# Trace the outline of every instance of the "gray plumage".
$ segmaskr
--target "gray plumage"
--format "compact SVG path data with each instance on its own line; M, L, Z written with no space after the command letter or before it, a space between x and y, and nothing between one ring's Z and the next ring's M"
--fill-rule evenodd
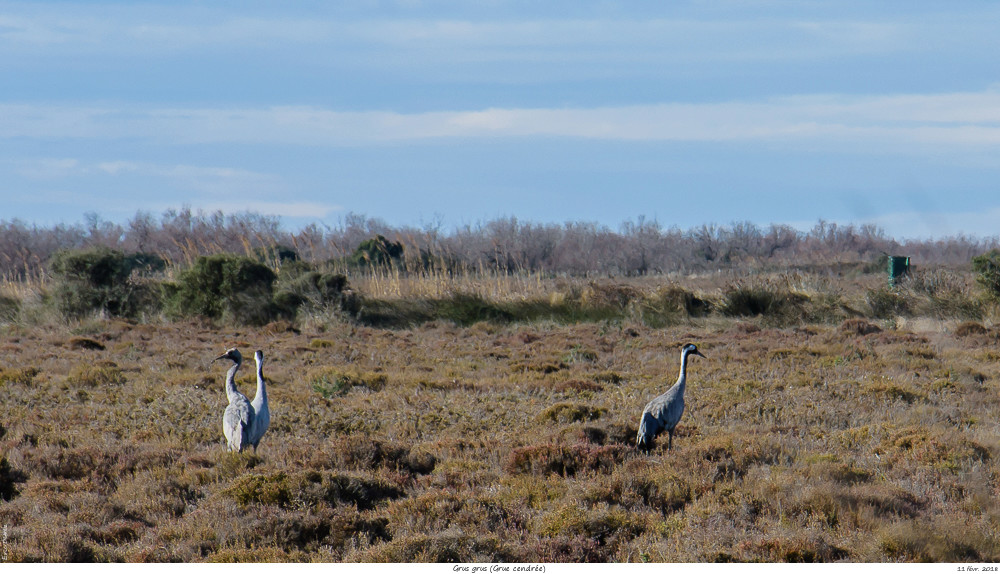
M664 393L651 400L645 407L642 414L637 435L637 447L646 450L650 450L654 438L665 430L668 434L668 449L672 448L672 436L684 410L684 393L686 385L686 373L688 356L693 354L704 357L694 344L685 344L681 352L681 360L680 373L676 383Z
M233 348L214 360L227 359L232 360L235 364L227 371L226 380L226 392L229 402L224 412L223 421L223 432L227 442L228 451L242 452L250 443L250 432L254 419L254 410L248 398L238 391L235 384L235 376L242 364L242 355L237 349Z
M255 396L251 403L254 413L253 423L251 427L249 441L253 446L255 452L263 436L268 429L270 418L269 406L265 379L262 372L264 358L261 350L257 350L254 355L256 364L257 386Z

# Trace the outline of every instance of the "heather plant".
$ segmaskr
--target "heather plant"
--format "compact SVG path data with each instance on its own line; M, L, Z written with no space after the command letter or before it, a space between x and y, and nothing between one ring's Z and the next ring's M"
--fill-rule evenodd
M230 327L195 321L152 323L99 319L72 333L63 325L27 325L0 331L0 343L13 365L0 365L0 450L0 523L7 523L11 561L369 561L382 560L653 561L658 562L996 560L1000 546L991 525L1000 511L994 495L998 448L989 428L999 409L994 328L980 325L920 332L878 325L858 317L835 324L751 327L751 319L714 315L656 329L638 322L482 322L465 326L444 319L391 330L344 322L326 331ZM243 348L269 348L269 395L275 411L267 440L256 453L226 453L218 422L225 403L222 366L204 367L229 340ZM676 344L695 339L711 359L691 366L687 408L672 451L662 444L643 454L633 446L641 406L676 377ZM636 277L630 284L642 296L655 291L657 283ZM244 393L252 388L252 370L236 377Z

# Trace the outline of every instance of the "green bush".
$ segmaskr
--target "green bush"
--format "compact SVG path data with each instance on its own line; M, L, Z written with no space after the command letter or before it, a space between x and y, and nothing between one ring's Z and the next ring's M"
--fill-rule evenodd
M388 266L399 260L403 256L404 248L400 242L391 242L380 234L375 237L361 242L350 258L350 263L356 266Z
M52 293L58 309L64 317L79 318L91 313L98 312L114 316L134 318L144 313L158 312L161 304L158 291L152 283L140 280L143 275L162 270L166 267L163 259L155 255L140 253L126 255L119 251L99 247L94 249L61 251L54 255L50 267L56 280Z
M274 297L275 303L281 311L289 315L294 315L300 307L324 308L333 307L353 313L357 311L357 300L348 290L348 281L344 275L314 271L306 271L282 283L279 287Z
M272 246L257 248L254 252L258 260L264 264L270 264L274 263L283 265L287 263L299 262L299 257L297 252L292 248L282 245L270 245Z
M270 268L250 258L228 254L199 257L191 268L181 273L177 285L166 285L166 296L170 298L170 313L180 316L200 316L212 319L228 320L243 324L260 325L266 324L276 316L278 310L273 300L273 286L276 276Z
M984 286L991 295L1000 299L1000 250L994 249L987 253L973 258L972 263L973 270L977 275L976 279L980 284Z

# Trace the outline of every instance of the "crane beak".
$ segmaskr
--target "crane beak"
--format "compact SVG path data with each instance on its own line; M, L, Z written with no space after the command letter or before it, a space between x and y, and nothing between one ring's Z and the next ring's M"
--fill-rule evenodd
M217 360L228 358L228 352L219 356L212 360L212 362L219 361Z
M696 350L691 354L694 354L700 356L704 358L708 358L706 356L701 353L701 352Z

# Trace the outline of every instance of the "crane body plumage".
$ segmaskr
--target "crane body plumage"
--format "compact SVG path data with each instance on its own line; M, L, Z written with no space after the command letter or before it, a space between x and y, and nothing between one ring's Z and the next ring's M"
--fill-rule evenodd
M250 434L254 419L254 409L247 397L238 391L235 384L235 376L242 364L242 356L238 350L233 348L214 360L227 359L234 361L233 366L227 371L225 388L229 403L224 412L223 419L223 433L227 442L228 451L240 452L250 444Z
M267 430L269 425L270 417L269 405L265 379L262 372L264 359L262 350L257 350L254 355L256 364L257 384L256 393L251 403L254 413L253 422L250 433L249 441L253 446L255 452L263 436Z
M637 435L637 447L646 450L651 449L653 439L664 430L668 433L668 449L672 449L672 438L675 428L684 412L684 394L686 386L686 375L688 356L693 354L704 357L694 344L687 344L682 348L680 372L678 379L666 392L656 397L647 403L642 414Z

